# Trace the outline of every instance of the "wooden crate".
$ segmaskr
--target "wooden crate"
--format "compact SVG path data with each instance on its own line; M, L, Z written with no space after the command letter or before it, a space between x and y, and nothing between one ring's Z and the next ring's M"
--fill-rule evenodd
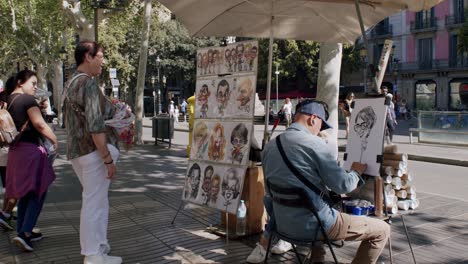
M244 200L247 208L247 222L246 235L256 234L261 232L265 226L267 214L264 209L263 199L264 195L264 180L262 166L247 168L241 199ZM228 214L228 225L230 234L235 234L236 224L236 214ZM226 225L226 213L221 213L221 224L224 229Z

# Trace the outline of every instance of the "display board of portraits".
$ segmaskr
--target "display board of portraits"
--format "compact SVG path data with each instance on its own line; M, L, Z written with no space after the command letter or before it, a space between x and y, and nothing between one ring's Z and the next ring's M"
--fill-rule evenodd
M184 200L193 203L219 209L220 210L231 213L236 213L241 196L244 177L246 171L246 167L239 167L227 166L200 161L190 161L188 168L183 195Z
M232 74L250 72L257 72L258 62L258 41L246 41L244 42L238 42L221 47L212 47L199 49L197 52L197 77L205 76L222 75L231 73Z
M350 170L353 162L367 163L368 167L364 173L371 176L380 176L380 164L377 160L378 155L382 155L384 134L386 122L387 108L385 104L385 98L371 98L367 99L355 99L355 106L350 117L350 126L347 146L346 147L346 159L343 166L343 169Z
M256 85L256 75L250 74L248 75L236 75L221 77L215 77L208 79L198 79L196 83L196 93L195 116L197 118L209 119L212 118L253 118L254 112L254 104Z
M251 122L239 121L225 121L221 122L216 120L195 120L192 135L192 144L190 158L194 160L204 160L237 165L247 165L249 156L251 134L253 127Z

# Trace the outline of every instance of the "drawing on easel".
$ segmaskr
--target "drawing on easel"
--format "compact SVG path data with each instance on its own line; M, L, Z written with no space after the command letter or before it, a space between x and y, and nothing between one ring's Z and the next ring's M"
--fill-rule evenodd
M222 79L222 80L218 82L216 90L216 98L218 114L221 117L223 117L225 113L226 108L227 108L231 93L231 89L230 85L226 79ZM234 82L237 80L235 79L234 78ZM234 83L234 87L235 87L235 84Z
M205 168L204 173L202 185L202 194L201 192L202 198L202 203L203 205L207 205L210 200L210 192L212 185L212 180L214 172L214 170L213 166L210 165Z
M207 152L209 141L209 132L207 124L203 121L199 121L194 125L193 136L193 141L191 153L191 158L196 159L205 159Z
M184 200L194 200L197 198L200 181L201 173L201 169L199 165L200 164L194 163L193 164L190 168L187 176L185 181L184 196L183 195Z
M343 167L347 170L350 170L352 163L355 162L366 163L368 166L365 172L366 175L376 176L380 175L380 164L377 160L378 156L382 155L383 147L382 147L384 135L385 127L387 106L385 104L385 98L355 99L355 107L350 118L350 132L346 149L346 160Z
M245 156L246 157L247 157L246 152L249 150L245 148L248 144L249 140L249 132L247 128L243 123L238 123L234 128L231 133L230 141L231 145L230 159L233 164L242 164Z

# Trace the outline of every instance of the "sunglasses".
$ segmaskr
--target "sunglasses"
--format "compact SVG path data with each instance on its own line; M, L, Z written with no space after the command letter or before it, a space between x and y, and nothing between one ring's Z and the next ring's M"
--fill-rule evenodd
M319 100L311 99L306 99L296 105L296 113L300 112L300 111L302 107L311 103L317 103L323 106L325 113L325 120L327 120L329 119L329 115L328 106L325 102Z

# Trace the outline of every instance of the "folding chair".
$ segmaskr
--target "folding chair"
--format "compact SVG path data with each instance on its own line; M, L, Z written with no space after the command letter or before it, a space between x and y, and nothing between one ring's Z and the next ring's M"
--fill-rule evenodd
M312 234L310 239L298 239L279 232L277 221L274 218L274 227L273 227L270 235L264 263L266 264L271 246L272 238L274 236L287 242L291 243L295 254L300 264L303 262L296 249L295 245L308 246L312 247L315 241L326 242L333 256L335 263L338 264L338 262L331 243L323 226L323 224L314 206L305 190L301 188L285 188L271 183L269 179L267 179L267 187L274 204L276 204L288 207L303 208L310 210L319 223L320 229L324 239L319 239L316 232L314 237ZM311 263L311 257L308 262Z

